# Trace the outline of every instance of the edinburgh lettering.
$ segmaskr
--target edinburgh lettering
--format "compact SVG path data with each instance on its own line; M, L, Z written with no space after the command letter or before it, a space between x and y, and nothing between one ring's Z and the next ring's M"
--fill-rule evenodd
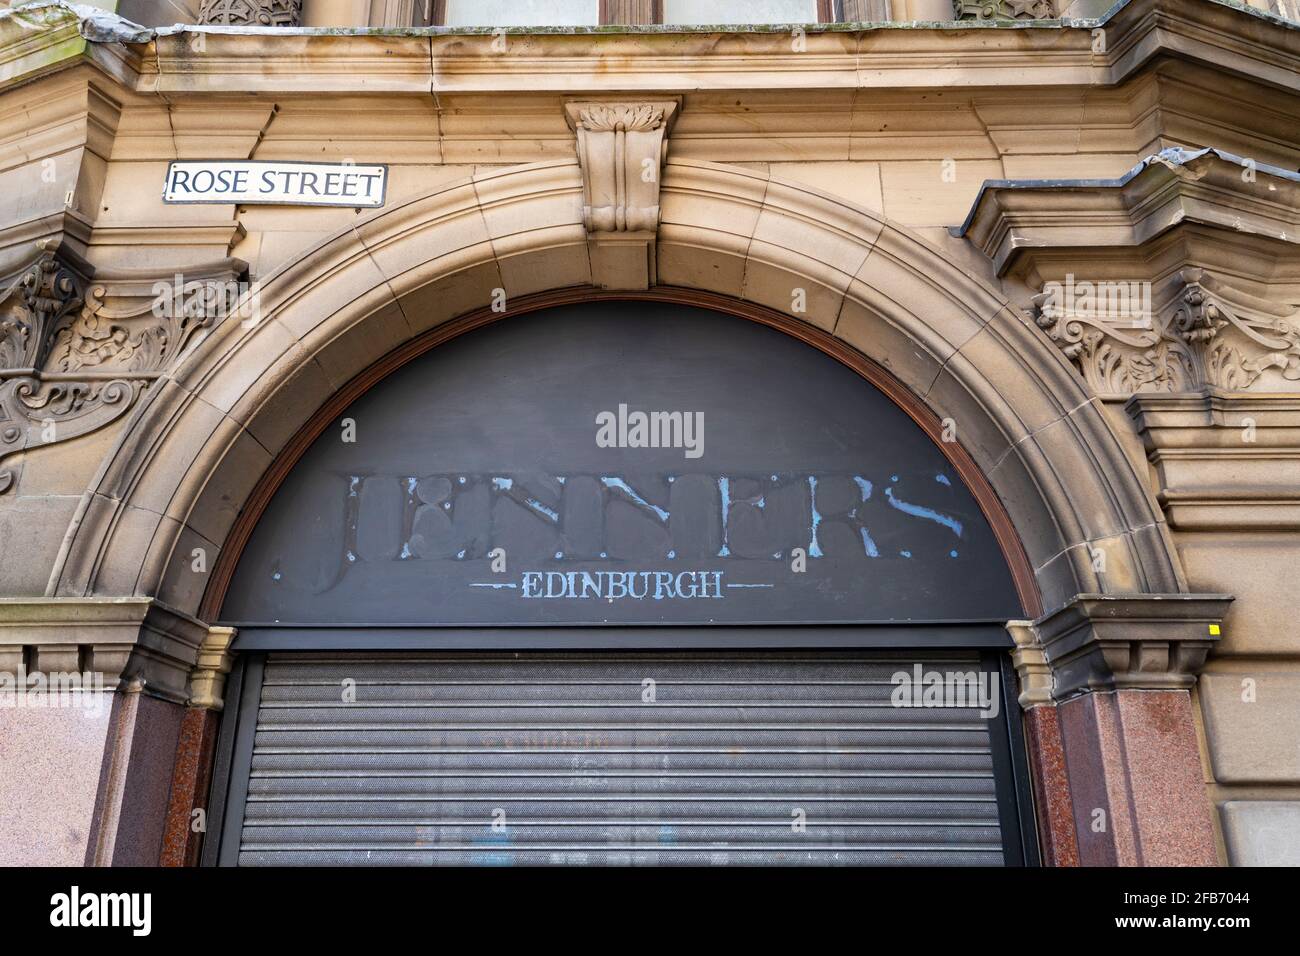
M521 597L551 599L591 599L611 601L624 599L643 600L665 600L718 599L722 597L721 583L723 571L689 571L676 573L668 571L581 571L559 572L526 571L522 575L520 585Z

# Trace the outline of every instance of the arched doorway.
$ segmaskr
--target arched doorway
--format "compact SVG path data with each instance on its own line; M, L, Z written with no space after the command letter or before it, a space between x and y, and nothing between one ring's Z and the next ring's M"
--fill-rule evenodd
M1006 619L1023 616L1027 569L992 495L955 446L947 448L903 391L865 362L852 368L773 328L681 304L605 300L487 323L415 359L318 423L319 435L279 486L233 568L220 617L239 627L240 664L222 731L219 823L208 858L231 863L1021 863L1035 858L1014 699L1004 671Z

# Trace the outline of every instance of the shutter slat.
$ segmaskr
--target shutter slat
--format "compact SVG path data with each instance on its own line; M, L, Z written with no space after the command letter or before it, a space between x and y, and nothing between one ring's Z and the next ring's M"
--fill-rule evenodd
M239 856L241 865L493 865L560 864L827 865L1000 865L1003 855L989 727L972 699L968 707L902 708L891 705L892 675L911 669L915 659L847 653L708 654L504 654L271 655L265 668ZM920 659L928 670L978 674L976 656L949 651ZM654 680L654 702L642 701L645 680Z

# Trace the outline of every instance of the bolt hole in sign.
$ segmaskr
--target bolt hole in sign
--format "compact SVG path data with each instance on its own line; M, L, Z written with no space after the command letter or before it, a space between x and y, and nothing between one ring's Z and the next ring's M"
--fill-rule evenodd
M163 195L164 203L280 204L357 207L381 207L385 201L387 165L370 165L292 162L216 161L175 161L169 164Z

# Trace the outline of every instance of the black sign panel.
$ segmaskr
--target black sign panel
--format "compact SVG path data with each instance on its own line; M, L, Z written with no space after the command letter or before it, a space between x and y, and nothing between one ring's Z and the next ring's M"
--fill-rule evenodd
M511 318L462 336L410 363L352 405L314 444L276 494L241 559L223 610L228 621L306 623L785 623L960 620L1015 617L1020 611L1007 567L987 521L939 448L905 414L859 375L805 343L747 320L683 306L644 302L600 302Z

